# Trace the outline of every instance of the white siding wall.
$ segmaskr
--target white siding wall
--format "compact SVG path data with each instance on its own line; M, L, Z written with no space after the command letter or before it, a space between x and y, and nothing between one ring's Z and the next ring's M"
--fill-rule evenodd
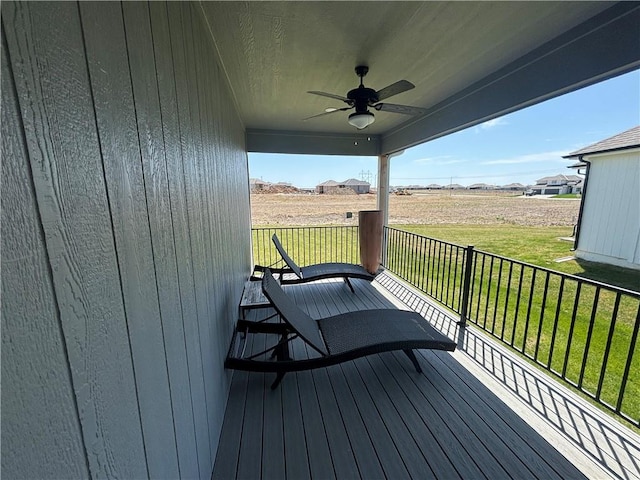
M596 155L587 158L591 163L580 232L579 243L577 247L576 256L583 259L633 268L640 268L640 150L636 149L617 153Z
M222 368L244 279L250 268L250 220L247 162L243 131L198 3L121 2L2 2L2 429L1 476L8 478L210 478L227 396L230 374Z

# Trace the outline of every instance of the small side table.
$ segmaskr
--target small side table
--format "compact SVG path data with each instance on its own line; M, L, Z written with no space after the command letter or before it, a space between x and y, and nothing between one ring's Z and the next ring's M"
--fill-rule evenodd
M271 305L269 301L262 292L261 284L263 283L259 280L253 280L249 279L245 284L239 307L240 318L244 320L246 319L246 312L254 309L269 308Z

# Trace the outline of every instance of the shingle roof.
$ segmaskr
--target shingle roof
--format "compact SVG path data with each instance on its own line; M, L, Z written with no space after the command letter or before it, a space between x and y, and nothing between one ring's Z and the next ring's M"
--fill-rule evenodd
M344 181L339 184L343 185L371 185L367 182L363 181L352 178L349 179Z
M538 185L542 184L546 184L553 181L560 181L564 180L568 182L571 181L580 181L582 178L576 175L569 175L559 174L557 175L544 177L536 181Z
M562 158L573 158L581 155L606 152L627 149L636 147L640 147L640 126L636 126L628 130L598 142L571 153Z
M320 186L337 186L338 184L339 183L333 180L328 180L324 182L323 182L317 185Z

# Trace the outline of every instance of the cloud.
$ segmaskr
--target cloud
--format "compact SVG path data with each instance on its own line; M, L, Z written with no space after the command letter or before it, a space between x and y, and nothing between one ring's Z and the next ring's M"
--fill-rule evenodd
M486 121L481 124L476 126L474 130L476 134L480 132L480 131L485 130L491 129L497 126L503 125L507 125L508 123L503 117L499 117L494 119Z
M557 151L553 151L536 153L516 156L510 158L500 159L483 162L480 164L487 165L495 165L518 164L532 163L536 162L549 161L567 163L567 160L561 157L569 152L565 150L559 150Z
M413 161L414 164L422 165L427 164L435 166L438 165L448 165L460 163L464 163L464 160L454 158L448 155L420 158Z

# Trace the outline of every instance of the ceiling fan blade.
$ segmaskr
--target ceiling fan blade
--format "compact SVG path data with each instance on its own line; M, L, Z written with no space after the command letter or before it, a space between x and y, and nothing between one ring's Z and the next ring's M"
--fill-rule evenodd
M385 111L395 113L399 113L409 115L421 115L427 112L427 110L422 108L403 105L394 104L386 103L380 103L373 106L376 110L381 111Z
M328 111L305 118L302 120L305 121L314 118L323 116L342 111L345 111L350 109L354 107L342 107L344 108L332 109L327 109Z
M382 89L377 92L378 98L379 101L409 90L416 87L410 82L406 80L400 80Z
M316 91L308 91L307 93L318 95L335 99L340 100L345 102L349 102L349 99L345 97L338 95L324 92Z

